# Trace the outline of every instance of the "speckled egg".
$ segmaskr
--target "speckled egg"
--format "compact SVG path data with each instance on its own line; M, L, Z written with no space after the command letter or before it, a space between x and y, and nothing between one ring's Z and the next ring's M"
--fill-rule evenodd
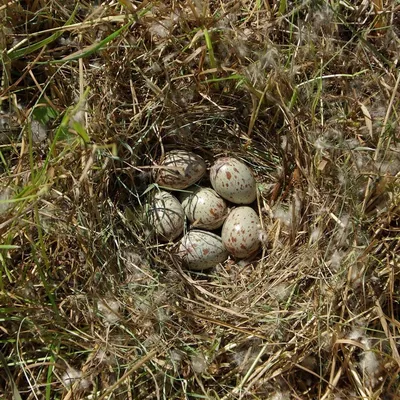
M257 252L261 244L259 240L260 221L256 212L251 207L243 206L232 210L226 219L223 226L221 235L222 241L229 253L238 258L247 258Z
M183 263L188 269L195 270L203 270L211 268L226 260L228 256L228 253L220 237L210 232L199 230L190 231L181 239L179 247L178 253L182 259Z
M158 185L172 189L185 189L199 180L206 173L206 165L202 157L194 153L183 150L174 150L166 153L157 170L155 180Z
M251 169L244 163L234 158L228 157L217 159L211 168L210 173L210 179L213 189L224 198L236 204L251 204L256 198L256 182Z
M156 193L151 203L148 205L146 214L148 222L153 229L158 238L163 241L170 241L175 239L182 233L184 226L184 218L185 216L184 211L178 199L168 192L164 191Z
M195 227L210 230L216 229L222 225L227 215L227 206L225 201L211 188L199 188L190 195L185 197L185 198L182 202L182 206L188 219Z

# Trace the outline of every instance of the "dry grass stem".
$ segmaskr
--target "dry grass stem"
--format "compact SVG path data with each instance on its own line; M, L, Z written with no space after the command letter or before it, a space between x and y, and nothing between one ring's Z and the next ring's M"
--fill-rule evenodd
M30 2L4 1L0 7L1 92L0 128L0 399L198 399L283 400L398 399L400 391L400 239L399 6L389 1L225 1L203 0L161 1L78 1L35 0ZM251 166L257 181L257 200L251 205L259 217L260 252L242 261L232 258L206 271L187 271L178 256L178 243L154 240L154 227L145 222L146 204L162 186L154 182L166 153L175 149L192 151L203 157L208 169L218 157L233 156ZM201 184L210 187L207 173Z

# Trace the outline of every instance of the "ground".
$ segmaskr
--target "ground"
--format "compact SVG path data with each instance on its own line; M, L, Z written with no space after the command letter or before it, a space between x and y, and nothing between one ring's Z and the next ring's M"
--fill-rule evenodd
M0 391L6 399L332 399L400 399L400 290L400 195L399 60L400 38L399 3L395 1L285 1L267 0L99 1L37 0L28 2L9 1L0 6L2 66L0 133ZM157 189L153 174L167 150L191 150L205 159L208 168L221 156L236 157L251 167L256 177L259 193L253 206L259 215L261 250L252 260L236 260L232 257L206 272L189 272L176 254L177 242L159 243L143 220L143 206Z

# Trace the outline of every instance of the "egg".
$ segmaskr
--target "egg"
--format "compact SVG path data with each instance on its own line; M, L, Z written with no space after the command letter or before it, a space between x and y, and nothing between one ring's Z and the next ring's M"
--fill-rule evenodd
M230 212L224 223L221 234L222 241L229 253L238 258L247 258L257 252L261 244L259 238L260 222L257 214L251 207L243 206L235 209Z
M226 260L228 256L228 253L219 236L210 232L199 230L191 230L181 239L179 247L178 253L186 267L191 270L203 270L211 268Z
M237 204L251 204L256 198L256 182L252 170L244 163L232 157L225 157L223 158L217 159L210 169L210 179L213 189L223 198Z
M206 173L206 165L202 157L194 153L183 150L174 150L166 153L156 172L155 182L161 186L173 189L185 189L199 180Z
M195 227L210 230L219 228L223 223L227 214L227 204L212 188L199 188L187 196L186 195L182 202L182 206L188 219Z
M180 203L177 198L168 192L164 191L160 191L155 194L153 200L147 207L147 220L153 229L158 238L163 241L170 241L175 239L183 232L185 213Z

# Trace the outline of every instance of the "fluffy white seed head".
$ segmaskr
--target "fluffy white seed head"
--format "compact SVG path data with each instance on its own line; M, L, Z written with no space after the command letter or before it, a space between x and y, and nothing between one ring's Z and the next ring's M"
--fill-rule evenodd
M69 387L79 381L79 388L83 389L87 389L90 385L90 381L86 379L82 379L82 372L74 369L72 368L68 368L62 376L61 378L63 383L66 387Z
M4 213L9 209L11 205L10 201L11 195L11 189L7 187L6 188L0 189L0 215Z
M300 217L301 203L300 198L296 195L294 195L293 200L290 204L288 208L285 208L281 206L278 206L273 209L273 214L274 218L280 220L283 225L288 228L292 227L294 221Z
M289 297L293 288L293 286L289 283L291 282L281 282L269 288L268 293L278 301L281 302L286 301Z
M339 269L341 265L344 255L344 253L338 250L335 250L332 255L329 261L329 267L335 272L337 272Z
M357 341L361 343L364 347L365 351L362 352L358 365L359 370L362 372L363 379L366 386L374 388L379 382L379 378L381 374L381 368L382 366L377 354L372 348L371 341L367 336L362 328L358 327L355 327L348 336L349 339Z
M381 365L376 353L371 350L368 351L364 352L360 360L359 365L360 368L363 373L364 381L367 385L367 386L374 387L379 383L379 377L381 373Z
M310 245L318 242L322 235L322 230L320 227L316 227L311 231L309 239L309 243Z
M198 355L193 355L190 357L191 361L192 368L195 373L200 374L204 373L207 369L207 362L204 356L200 354L196 354Z
M284 392L278 391L274 393L269 397L268 396L268 400L290 400L291 397L289 392Z
M120 320L120 316L118 315L119 309L120 308L119 304L116 300L110 299L104 299L98 302L98 308L102 315L105 322L109 324L114 324Z

